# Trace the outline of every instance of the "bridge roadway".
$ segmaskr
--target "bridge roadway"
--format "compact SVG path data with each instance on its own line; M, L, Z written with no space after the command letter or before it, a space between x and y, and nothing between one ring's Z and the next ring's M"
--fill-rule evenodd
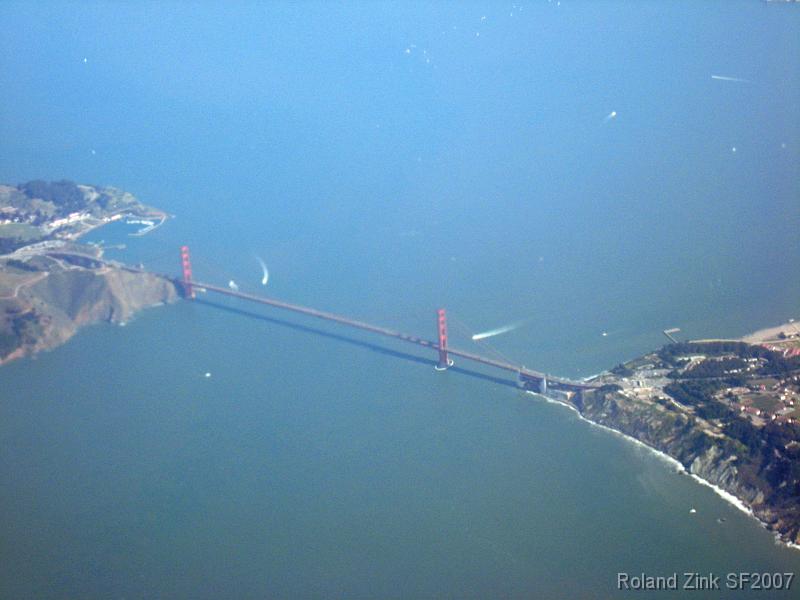
M197 290L202 289L235 298L283 309L328 321L335 322L365 331L411 343L438 351L438 343L390 329L374 325L332 313L269 298L193 280L190 285ZM596 384L549 376L544 373L453 348L447 347L448 354L514 373L524 381L538 382L546 378L548 388L576 391L597 388ZM169 278L181 287L186 283L178 278Z
M229 288L192 280L190 285L196 289L203 289L231 297L283 309L328 321L335 322L365 331L411 343L438 351L438 343L390 329L374 325L325 311L233 290ZM448 346L448 354L517 374L523 382L532 382L537 384L546 378L548 388L572 391L595 389L599 386L593 383L576 381L552 376L531 369L457 349ZM183 279L153 272L120 262L68 251L53 250L45 253L54 257L73 257L138 273L146 273L160 277L172 282L178 287L185 290L186 283Z

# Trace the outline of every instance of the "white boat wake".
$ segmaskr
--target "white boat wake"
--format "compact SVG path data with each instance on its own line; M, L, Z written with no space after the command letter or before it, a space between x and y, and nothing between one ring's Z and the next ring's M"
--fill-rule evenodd
M527 321L520 321L484 332L472 335L472 340L476 341L496 336L513 331L523 326Z
M743 78L719 75L711 75L712 79L724 81L744 83L751 83L751 81Z
M267 267L264 261L258 256L254 256L259 263L262 269L263 273L261 281L261 284L265 286L267 285L269 277L269 272Z

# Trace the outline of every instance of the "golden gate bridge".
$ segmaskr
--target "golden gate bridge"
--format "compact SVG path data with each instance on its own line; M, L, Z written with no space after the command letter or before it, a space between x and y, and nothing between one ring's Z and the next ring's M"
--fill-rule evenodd
M334 323L412 344L437 352L438 360L435 366L436 370L445 371L455 363L451 357L456 357L515 374L517 385L521 388L545 394L552 390L572 393L599 388L600 384L589 381L577 381L554 376L513 363L507 359L499 360L452 347L448 343L447 315L444 308L437 309L437 337L435 341L415 336L396 330L354 319L346 316L276 299L244 292L193 279L189 246L181 246L180 253L182 276L177 277L148 270L141 265L135 266L67 250L50 251L46 254L56 257L77 260L82 264L107 265L137 273L149 273L171 282L178 288L183 298L194 301L197 289L249 302L268 306Z
M180 250L182 276L178 278L163 276L177 285L182 292L183 297L190 300L195 299L198 289L253 303L261 304L334 323L423 347L437 352L438 358L436 369L444 371L454 364L453 356L516 374L518 386L546 394L550 389L571 392L578 392L597 388L599 384L556 377L518 365L450 347L448 343L447 314L444 308L437 309L437 341L425 339L392 329L368 323L341 315L275 299L249 293L200 281L193 278L189 247L184 245ZM135 271L145 271L137 268L125 267Z

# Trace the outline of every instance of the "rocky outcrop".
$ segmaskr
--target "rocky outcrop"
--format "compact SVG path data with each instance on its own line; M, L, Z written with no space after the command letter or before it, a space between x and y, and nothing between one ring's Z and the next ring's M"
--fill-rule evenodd
M165 213L141 203L130 193L114 188L78 184L67 180L52 182L37 180L14 186L0 184L0 212L4 217L0 227L0 363L56 346L66 341L82 326L101 321L124 323L142 308L176 300L179 295L174 283L162 277L129 269L120 264L103 261L101 248L76 242L82 235L105 224L132 216L166 219Z
M131 319L138 310L151 306L176 301L179 297L178 291L172 282L153 274L134 272L121 268L103 266L99 269L71 268L54 268L36 282L19 290L17 296L0 301L0 333L3 337L3 351L0 355L0 363L58 346L73 336L80 327L97 322L123 323Z

